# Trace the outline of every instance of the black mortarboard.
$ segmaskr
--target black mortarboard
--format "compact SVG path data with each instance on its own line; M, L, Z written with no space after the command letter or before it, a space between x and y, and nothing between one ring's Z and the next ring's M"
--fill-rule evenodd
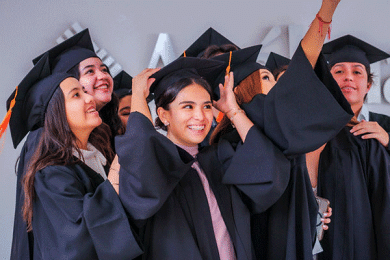
M355 37L351 35L344 36L324 44L322 51L327 59L329 63L330 67L340 62L357 62L363 64L367 68L369 68L370 64L390 57L390 55L383 51Z
M262 45L257 45L250 47L228 53L213 57L212 60L224 61L225 67L230 66L228 70L234 72L234 88L244 79L257 70L262 69L267 69L266 67L256 62L258 56ZM224 78L227 71L223 71L216 79L214 82L213 87L214 94L216 95L215 99L219 99L219 84L224 82Z
M18 87L17 94L15 100L15 104L12 110L9 123L11 132L12 140L15 148L29 131L36 129L42 126L44 121L44 118L47 106L53 94L58 87L60 82L71 75L63 73L50 75L49 63L47 54L44 54L32 69L21 82ZM7 104L7 109L12 100L15 98L15 90L8 99Z
M124 71L122 71L112 79L114 79L114 91L116 95L117 95L119 99L125 96L130 95L131 95L132 91L132 78L129 74Z
M201 57L205 49L211 45L215 45L219 46L227 44L231 44L235 46L239 49L239 47L222 35L210 27L210 28L203 33L191 46L186 49L185 54L186 57ZM184 52L181 56L181 57L184 56Z
M98 57L94 50L93 45L88 29L86 29L68 39L52 48L53 49L48 50L50 67L53 73L64 72L68 71L82 61L88 58L94 57ZM38 61L43 54L33 60L34 65Z
M290 61L290 59L280 55L273 52L272 51L269 55L265 65L273 74L277 68L278 69L279 69L286 65L288 65Z
M174 83L183 78L196 76L197 77L201 77L207 81L210 85L214 82L216 77L224 70L224 63L220 61L190 57L180 57L157 72L150 77L156 79L153 83L150 88L150 92L154 93L154 97L157 98L170 86Z

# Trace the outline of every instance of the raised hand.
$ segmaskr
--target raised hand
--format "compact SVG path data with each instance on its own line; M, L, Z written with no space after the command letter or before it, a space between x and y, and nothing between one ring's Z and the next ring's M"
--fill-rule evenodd
M132 81L132 89L131 108L131 112L138 112L144 114L153 124L153 120L148 106L146 100L149 94L150 87L155 80L154 78L150 78L153 74L159 70L159 68L155 69L151 69L147 68L149 69L144 69L141 73L134 77Z
M220 99L217 101L213 101L213 106L220 111L225 114L229 114L229 111L233 111L235 109L240 109L239 105L238 105L233 91L234 83L234 79L233 72L230 72L230 74L225 76L225 80L224 85L220 84L219 86L220 94Z
M159 70L159 68L155 69L146 68L148 69L146 69L145 69L140 73L132 79L132 95L139 97L147 98L149 94L149 89L155 79L149 77Z

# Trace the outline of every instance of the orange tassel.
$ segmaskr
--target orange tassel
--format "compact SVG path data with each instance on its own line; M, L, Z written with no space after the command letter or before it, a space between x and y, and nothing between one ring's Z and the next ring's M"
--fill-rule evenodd
M226 69L226 75L228 75L230 73L231 65L232 51L230 51L229 61L228 65Z
M184 51L183 56L186 57L186 51Z
M224 116L225 115L221 112L220 111L216 119L216 122L219 123L221 122Z
M9 123L12 111L12 107L13 108L15 104L15 100L17 95L18 89L18 87L16 87L15 95L12 101L11 101L9 110L8 110L6 115L3 121L0 125L0 138L2 137Z

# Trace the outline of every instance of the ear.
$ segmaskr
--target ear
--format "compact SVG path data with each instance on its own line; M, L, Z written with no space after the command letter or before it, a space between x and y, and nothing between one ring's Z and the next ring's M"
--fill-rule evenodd
M367 86L367 92L371 89L372 85L372 83L368 83Z
M165 108L160 107L158 108L157 109L157 114L163 124L169 123L170 122L169 119L169 111L164 109Z

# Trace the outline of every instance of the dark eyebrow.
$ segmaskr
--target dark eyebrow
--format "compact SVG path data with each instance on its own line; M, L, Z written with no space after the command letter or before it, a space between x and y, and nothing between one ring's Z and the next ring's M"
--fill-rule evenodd
M89 65L85 66L85 67L80 70L82 71L86 70L84 69L92 68L95 66L93 65Z
M186 104L197 104L195 102L191 101L183 101L179 103L179 105ZM206 101L202 104L209 104L213 102L210 101Z
M183 101L179 103L179 105L184 104L195 104L195 102L191 101Z
M127 106L122 108L118 111L120 112L126 109L131 109L131 107L129 106Z
M69 91L67 95L69 96L72 92L77 91L81 90L80 89L80 87L75 87Z
M358 67L364 69L365 69L364 65L358 64L357 64L352 67Z

